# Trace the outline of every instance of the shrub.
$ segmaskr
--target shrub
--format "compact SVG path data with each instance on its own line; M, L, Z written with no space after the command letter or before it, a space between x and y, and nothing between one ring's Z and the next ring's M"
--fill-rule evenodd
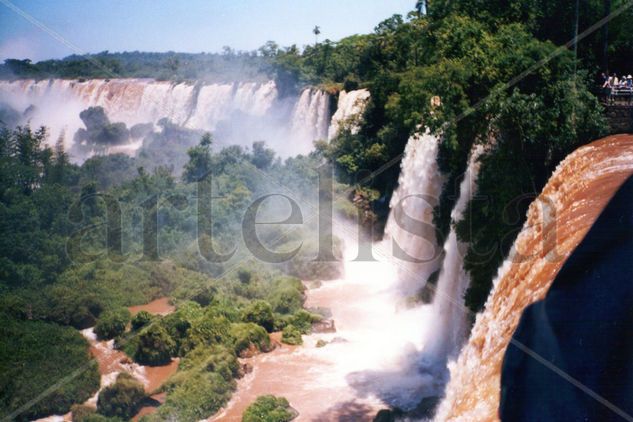
M124 419L128 419L135 415L139 410L145 395L144 386L130 375L126 373L120 373L113 385L106 387L99 393L97 405L97 410L100 414L111 417L119 417Z
M191 351L181 362L179 367L179 371L172 379L174 384L176 384L197 372L201 371L214 372L219 374L228 381L238 376L240 368L239 363L233 351L225 346L221 345L216 345L209 347L199 347Z
M176 349L175 354L182 357L190 348L188 344L188 336L192 326L192 322L202 317L203 313L201 306L197 303L188 301L180 304L175 312L164 317L160 320L159 324L166 330L170 337L174 340Z
M128 310L124 308L118 308L120 309L103 312L94 328L95 333L99 339L111 339L125 332L126 326L130 319L130 314Z
M231 325L231 334L235 341L235 353L239 355L242 352L248 349L253 345L259 351L267 352L271 350L270 338L264 328L254 323L237 323Z
M321 320L322 319L319 315L313 314L303 309L301 309L294 314L290 319L290 323L294 326L303 334L308 334L311 330L312 324Z
M188 331L187 336L181 343L181 352L186 352L195 348L201 345L207 345L224 344L229 345L233 342L230 336L230 321L214 308L207 308L202 316L192 321L190 330Z
M286 398L269 395L257 397L255 402L248 406L243 415L242 422L288 422L295 418L298 414L290 406Z
M230 398L235 385L233 381L228 381L218 374L213 372L208 372L204 373L199 373L186 379L172 390L168 394L166 401L153 416L150 421L163 421L167 420L182 421L192 421L201 420L209 417L227 403Z
M133 358L138 362L147 365L161 365L169 363L175 350L175 343L164 328L157 324L151 324L140 332L138 339L138 345Z
M203 306L208 306L213 300L217 292L213 286L203 286L193 293L191 300Z
M132 322L131 322L133 331L134 330L138 330L143 327L147 325L151 322L152 318L152 316L149 312L145 311L140 311L132 318Z
M235 355L232 351L221 345L216 345L209 347L199 347L189 352L179 365L179 371L163 386L167 393L166 403L159 407L158 411L146 419L150 421L179 420L187 421L207 418L227 403L235 386L234 378L239 374L239 364Z
M242 314L242 320L245 322L251 322L260 325L269 332L272 332L274 328L274 318L271 305L267 302L262 300L258 300L249 304L244 310Z
M96 408L86 405L80 404L76 404L72 406L71 405L72 419L73 422L85 422L89 420L93 416L96 414Z
M289 324L283 329L282 334L282 342L291 345L300 345L303 343L301 331L291 324Z
M64 388L56 389L43 400L38 401L13 419L19 421L32 420L53 414L63 414L69 411L72 404L85 401L98 390L100 379L97 363L90 357L86 340L75 329L38 321L17 321L0 315L0 415L7 415L19 409L79 368L86 369L64 383Z
M107 417L103 415L97 413L93 413L95 414L88 415L81 421L84 422L124 422L124 420L118 417Z
M304 298L305 287L299 279L292 277L283 277L275 280L274 287L267 298L272 306L274 311L283 314L290 314L302 309Z

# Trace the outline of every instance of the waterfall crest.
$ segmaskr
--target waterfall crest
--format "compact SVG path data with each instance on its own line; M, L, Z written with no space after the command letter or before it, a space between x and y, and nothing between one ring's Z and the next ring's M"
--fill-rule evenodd
M543 298L567 258L581 241L617 189L633 172L633 135L616 135L599 140L578 149L561 162L540 195L529 207L526 221L507 259L501 266L482 313L478 314L468 342L461 352L456 362L449 364L450 378L445 397L438 410L435 421L498 420L497 412L500 398L500 375L503 357L524 309L531 304Z
M0 100L19 112L30 110L24 121L34 126L44 125L49 127L53 142L62 131L67 134L66 145L68 149L74 133L83 126L78 114L85 108L98 106L103 107L111 122L124 122L128 127L140 123L156 123L163 118L168 118L171 122L188 128L216 132L217 137L225 137L228 142L249 146L253 141L265 140L282 156L305 154L311 151L314 140L327 138L330 117L329 94L319 89L305 88L297 98L280 98L275 82L243 82L216 84L158 81L148 79L76 80L51 79L38 81L34 80L0 81Z

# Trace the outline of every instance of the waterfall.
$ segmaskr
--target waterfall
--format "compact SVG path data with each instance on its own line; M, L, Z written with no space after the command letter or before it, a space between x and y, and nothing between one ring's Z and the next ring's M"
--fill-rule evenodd
M633 173L633 137L629 135L616 135L596 141L575 151L562 161L539 196L529 207L526 221L513 246L509 256L500 268L482 313L478 314L468 342L462 349L456 362L449 364L450 381L446 388L446 393L435 417L435 421L497 420L500 395L500 376L503 357L525 308L536 301L543 299L565 261L584 237L617 188Z
M311 88L304 89L297 98L280 99L275 82L243 82L210 84L196 83L178 83L145 79L111 79L72 80L52 79L38 81L32 80L0 81L0 103L4 103L21 113L29 107L29 114L22 123L30 122L32 126L45 125L50 129L52 143L62 131L67 134L65 147L70 148L73 135L83 124L78 116L80 112L89 107L99 106L103 107L111 122L124 122L128 127L140 123L155 123L166 117L174 123L188 128L214 132L220 144L233 143L249 147L253 141L266 140L282 156L310 153L314 140L327 138L330 116L329 104L330 98L324 91ZM124 150L134 151L134 144Z
M472 150L467 169L460 186L459 197L451 213L451 226L449 234L444 246L444 256L437 283L430 326L429 336L426 340L423 355L424 364L432 363L443 368L447 360L455 357L465 339L467 332L467 319L466 310L463 297L470 281L469 277L464 268L464 256L468 245L458 240L454 225L461 220L468 204L472 199L476 191L476 185L480 164L479 159L483 151L483 146L477 145Z
M353 134L358 132L359 128L359 121L365 108L367 102L370 96L369 90L365 89L360 89L348 92L344 91L340 91L337 105L337 109L332 117L328 133L328 139L334 138L338 133L340 127L347 124Z
M459 196L451 213L451 229L442 249L438 246L433 221L433 210L437 205L445 181L437 165L439 139L427 132L422 135L416 133L408 141L402 161L398 187L394 192L390 203L391 211L385 229L385 241L392 243L393 261L397 268L398 290L408 296L421 293L424 300L427 292L423 290L431 274L438 273L436 290L432 304L424 306L424 319L419 321L420 326L419 333L422 345L412 357L414 361L403 371L418 373L417 401L408 403L414 407L421 398L440 395L448 376L447 362L456 356L466 337L467 327L466 311L463 300L464 293L469 283L469 278L463 267L463 261L466 245L457 239L454 224L462 219L467 206L475 193L480 164L479 159L484 149L481 145L474 147L469 158L467 169L460 186Z
M415 294L422 288L430 274L437 270L440 258L433 221L433 209L438 203L444 180L437 166L438 138L428 133L421 135L416 133L407 141L398 182L398 188L394 191L390 204L391 211L385 229L385 238L392 241L394 259L398 264L398 277L401 288L408 294Z
M291 133L293 138L298 139L303 143L307 142L312 143L313 140L326 139L329 122L329 95L323 91L314 89L304 89L301 94L299 99L294 108L292 113L291 126Z

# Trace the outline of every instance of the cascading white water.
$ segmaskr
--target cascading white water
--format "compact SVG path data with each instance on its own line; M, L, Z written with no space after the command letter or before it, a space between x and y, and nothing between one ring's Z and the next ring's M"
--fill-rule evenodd
M394 192L391 202L391 210L385 230L385 242L392 242L392 260L397 269L400 294L409 295L420 292L425 286L430 275L439 269L433 304L422 307L427 309L419 331L423 346L415 352L415 363L406 370L419 372L418 400L423 397L440 395L448 376L447 361L456 357L467 333L467 320L463 297L470 280L463 267L466 245L458 240L453 224L461 220L468 204L475 193L483 146L474 147L469 158L468 167L460 186L459 196L451 213L451 230L442 250L438 247L433 222L433 209L437 205L445 181L437 166L438 139L427 132L423 135L414 135L408 141L402 162L398 188ZM402 252L407 255L404 260L401 256Z
M424 365L438 365L444 371L447 360L455 357L466 338L467 332L467 312L464 302L464 294L471 280L464 269L464 257L467 245L457 239L454 224L461 220L468 204L472 199L476 191L477 181L480 165L479 159L483 151L483 146L478 145L473 148L468 164L467 170L461 183L459 197L451 213L451 226L449 235L444 245L444 257L438 279L430 325L432 329L428 331L429 336L425 341L425 345L422 357Z
M398 182L398 188L394 191L390 204L391 211L385 229L385 240L392 242L392 255L398 267L398 276L402 290L409 295L417 293L423 287L429 275L438 269L441 257L433 224L433 209L438 203L444 180L437 166L438 138L428 133L421 135L415 134L410 138L406 146Z
M340 91L337 105L337 109L332 117L328 133L328 139L334 138L340 130L341 126L348 125L352 133L357 133L359 129L360 121L367 102L370 97L370 92L366 89L361 89L348 92L344 91Z
M301 94L300 97L293 110L292 114L291 133L300 135L300 137L314 140L325 139L329 123L329 98L328 94L320 90L310 89L304 89Z
M0 81L0 103L5 103L20 113L33 105L25 119L33 126L45 125L49 128L52 142L62 132L66 134L66 147L70 148L73 135L83 124L78 116L81 111L91 106L102 106L112 122L122 122L129 126L139 123L155 123L162 118L167 118L177 125L214 132L222 125L223 133L230 133L229 142L249 146L254 140L265 140L283 156L308 153L312 148L312 141L327 138L329 122L329 95L321 90L305 88L296 99L280 99L274 81L262 83L247 82L216 84L175 83L145 79L117 79L109 80L95 79L86 81L53 79L38 81L32 80ZM295 103L288 108L287 101ZM131 152L135 148L122 148Z

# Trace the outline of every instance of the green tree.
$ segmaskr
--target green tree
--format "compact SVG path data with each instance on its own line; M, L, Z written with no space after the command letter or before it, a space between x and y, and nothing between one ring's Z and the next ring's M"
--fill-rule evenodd
M138 330L144 327L152 322L152 316L149 312L145 311L140 311L133 317L131 321L132 329L134 330Z
M252 156L251 161L258 169L263 170L267 170L272 164L275 157L275 152L271 149L266 147L264 141L253 142L252 149Z
M290 407L288 400L282 397L277 397L270 395L257 397L256 401L249 405L244 412L242 418L242 422L288 422L295 418L297 415L296 411Z
M154 323L149 325L140 332L138 336L138 346L135 353L134 358L137 362L147 365L163 365L169 363L172 355L175 351L175 343L164 328L158 324Z
M268 332L272 332L274 328L274 318L271 305L267 302L262 300L257 300L250 303L242 312L242 320L245 322L251 322L260 325Z
M105 387L99 394L97 404L97 411L101 414L110 417L119 417L127 420L136 414L140 409L142 402L145 397L145 393L143 385L130 375L122 371L117 377L117 380L113 385Z
M106 340L111 339L124 333L128 322L130 321L130 314L128 310L124 308L120 308L118 309L105 311L99 318L94 329L95 333L99 339L104 339Z
M317 25L316 24L312 31L315 36L315 47L318 43L318 36L320 35L321 31L319 26Z
M259 351L266 352L271 351L271 345L269 336L265 329L261 326L253 323L237 323L231 325L231 335L235 340L235 353L238 355L252 347Z
M201 139L198 145L188 150L187 153L189 157L189 161L185 166L183 174L183 180L188 183L199 181L203 177L207 176L211 170L211 156L210 149L212 142L212 137L210 133L205 133Z
M291 324L290 324L283 328L282 333L282 342L291 345L300 345L303 343L302 334L298 328Z

